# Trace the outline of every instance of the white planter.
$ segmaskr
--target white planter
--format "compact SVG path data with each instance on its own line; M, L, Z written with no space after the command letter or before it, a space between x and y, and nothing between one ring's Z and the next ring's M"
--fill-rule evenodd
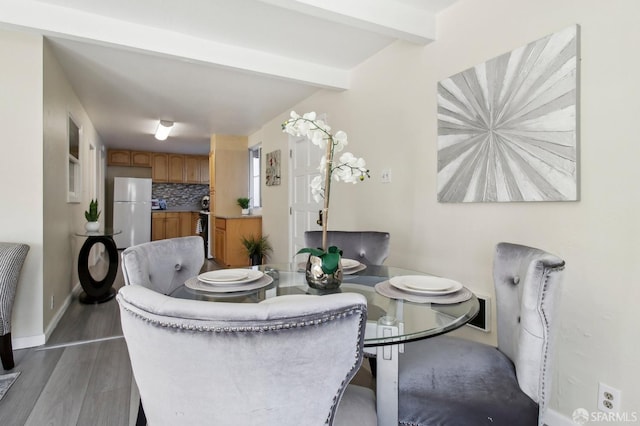
M87 232L95 232L99 231L100 225L101 224L97 221L93 222L86 222L85 224L85 228Z
M249 215L249 209L242 209L242 215Z

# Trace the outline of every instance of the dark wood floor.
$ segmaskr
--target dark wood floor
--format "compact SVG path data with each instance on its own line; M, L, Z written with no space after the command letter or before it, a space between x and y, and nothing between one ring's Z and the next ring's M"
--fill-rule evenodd
M21 371L20 376L0 402L0 425L5 426L53 426L134 425L137 413L139 397L133 378L126 345L121 330L118 304L115 299L99 305L83 305L78 302L78 298L75 294L70 305L46 344L41 347L13 351L16 367L11 371ZM355 377L354 382L367 386L373 386L369 375L365 373ZM220 269L215 262L207 261L202 270ZM120 270L113 287L117 289L124 284Z

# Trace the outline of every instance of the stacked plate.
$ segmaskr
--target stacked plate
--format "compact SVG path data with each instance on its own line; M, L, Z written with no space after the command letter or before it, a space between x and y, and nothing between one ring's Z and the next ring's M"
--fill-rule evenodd
M364 270L367 266L354 259L341 258L341 265L343 269L343 275L353 274L360 271Z
M220 270L206 272L186 281L185 285L191 289L211 292L224 293L246 291L258 289L266 286L272 283L274 279L260 271L249 269L224 269Z
M376 290L386 296L394 298L400 298L416 302L443 303L458 303L469 299L472 295L471 291L467 289L460 283L450 279L432 276L420 275L409 275L405 276L398 276L376 285Z

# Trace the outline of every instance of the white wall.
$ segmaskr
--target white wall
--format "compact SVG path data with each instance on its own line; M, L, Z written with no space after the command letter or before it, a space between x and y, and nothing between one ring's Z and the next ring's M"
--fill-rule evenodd
M14 341L21 337L32 342L42 341L42 305L43 213L42 94L42 37L5 31L0 31L0 127L2 131L0 144L0 241L21 242L31 246L21 273L13 311L12 334Z
M361 185L332 185L330 229L385 230L391 232L391 255L387 263L455 278L481 293L493 295L491 270L494 245L501 240L541 247L566 259L567 265L559 316L560 328L551 408L568 417L579 407L595 412L598 381L602 381L623 391L622 410L640 411L640 391L637 386L636 362L639 358L636 303L640 294L636 280L640 273L640 215L638 117L640 110L640 81L637 77L640 61L636 48L640 39L640 2L629 0L606 2L598 0L463 0L438 16L438 41L424 47L397 42L353 71L351 89L344 92L321 91L293 108L300 113L309 111L326 112L331 128L349 133L349 150L366 159L373 178ZM581 31L580 136L579 144L581 201L560 203L442 204L436 201L437 132L436 91L438 81L484 61L577 23ZM288 176L287 156L283 156L283 185L264 188L263 226L274 247L273 262L287 261ZM279 130L289 111L285 111L249 138L249 144L262 140L264 152L288 148L286 136ZM495 344L496 337L465 329L460 334ZM381 169L392 168L392 184L380 183Z
M86 238L73 235L84 230L84 211L88 209L90 199L95 196L99 201L99 209L102 213L100 220L104 227L104 172L96 194L90 186L92 180L91 175L100 176L99 171L91 168L89 145L93 145L98 153L102 153L102 142L53 53L46 41L43 48L44 65L44 97L43 101L44 119L44 155L47 160L44 164L44 204L46 211L44 218L44 273L47 278L43 287L43 310L45 331L50 332L55 317L64 306L63 304L71 294L73 287L78 284L77 269L77 260L79 251ZM79 203L67 203L68 123L69 114L80 129L81 194ZM98 167L106 168L103 158L99 162ZM54 306L50 307L53 296Z
M83 214L92 195L87 185L92 174L100 176L99 171L88 167L89 143L93 144L99 152L102 147L102 142L56 60L41 36L15 31L0 31L0 61L2 68L0 75L0 122L4 134L0 139L0 205L0 241L25 242L31 247L22 271L13 312L12 334L14 349L42 344L69 300L73 287L78 283L76 260L83 239L72 235L76 231L82 231L85 220ZM70 112L82 130L80 153L82 165L81 203L68 204L66 192L67 176L67 117ZM103 187L99 183L96 195L102 204L104 198ZM97 168L105 169L105 162L99 158ZM50 303L52 295L55 301L53 309Z

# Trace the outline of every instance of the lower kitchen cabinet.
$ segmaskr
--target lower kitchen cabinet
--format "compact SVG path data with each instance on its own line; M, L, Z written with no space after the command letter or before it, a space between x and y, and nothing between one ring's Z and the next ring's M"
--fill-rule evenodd
M262 237L262 224L260 216L226 217L215 216L215 232L214 237L215 257L217 262L228 267L233 267L250 266L251 262L242 243L242 237L252 236Z
M195 230L195 223L194 214L191 212L152 212L152 241L163 239L174 238L186 236L196 235ZM195 216L197 219L197 212Z

